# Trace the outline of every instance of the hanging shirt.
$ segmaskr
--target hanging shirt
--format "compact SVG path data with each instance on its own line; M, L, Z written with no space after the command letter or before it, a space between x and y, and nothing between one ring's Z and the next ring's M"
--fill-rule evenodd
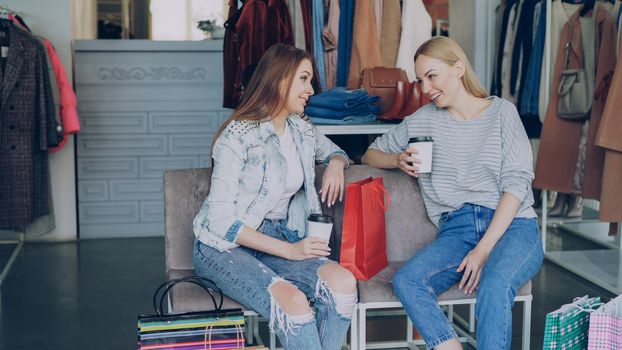
M300 158L289 127L286 123L284 133L279 137L280 151L283 157L285 158L287 166L286 178L284 191L280 198L273 208L265 217L269 219L285 219L287 215L290 199L302 186L304 178L303 171Z

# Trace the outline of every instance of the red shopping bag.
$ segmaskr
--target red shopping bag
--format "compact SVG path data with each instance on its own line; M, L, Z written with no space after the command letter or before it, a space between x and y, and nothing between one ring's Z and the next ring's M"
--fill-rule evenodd
M382 178L370 178L356 182L347 184L344 210L340 260L340 264L350 270L357 280L368 280L388 265L386 250L385 212L389 205L390 200L387 192L384 187ZM387 206L384 200L385 194L387 198Z

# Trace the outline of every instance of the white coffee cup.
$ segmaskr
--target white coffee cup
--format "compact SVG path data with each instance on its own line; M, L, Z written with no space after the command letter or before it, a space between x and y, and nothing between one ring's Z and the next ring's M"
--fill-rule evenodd
M418 137L410 138L408 146L409 148L413 147L417 149L418 153L413 155L413 157L421 161L421 163L416 165L419 169L418 173L430 173L432 170L432 158L433 142L433 138L429 136L422 136Z
M331 216L325 215L315 214L311 214L308 218L308 237L317 237L327 242L329 242L332 231L333 221Z

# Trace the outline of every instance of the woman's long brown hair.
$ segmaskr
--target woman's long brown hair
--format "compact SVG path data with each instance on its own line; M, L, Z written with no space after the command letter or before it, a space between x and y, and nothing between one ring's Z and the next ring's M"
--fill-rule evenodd
M280 111L284 106L296 72L302 61L306 59L310 61L316 73L316 69L313 58L310 54L293 46L279 43L270 47L262 56L245 90L238 107L233 113L220 127L214 138L214 144L229 123L235 120L255 120L259 121L268 120L276 113ZM312 83L315 91L319 91L316 79L316 74L314 74Z

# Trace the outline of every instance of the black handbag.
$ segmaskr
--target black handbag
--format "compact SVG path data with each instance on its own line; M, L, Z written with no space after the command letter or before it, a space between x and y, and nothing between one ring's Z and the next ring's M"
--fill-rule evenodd
M137 350L144 350L171 348L184 348L199 347L203 349L225 348L230 349L244 349L245 343L244 335L245 327L244 315L242 309L222 309L223 295L219 287L209 279L197 276L187 276L187 277L166 281L159 286L153 295L152 301L155 313L139 315L137 320L138 335ZM189 283L199 286L204 289L214 305L214 310L180 313L163 313L164 302L172 288L181 283ZM217 303L214 291L218 293L220 298Z

